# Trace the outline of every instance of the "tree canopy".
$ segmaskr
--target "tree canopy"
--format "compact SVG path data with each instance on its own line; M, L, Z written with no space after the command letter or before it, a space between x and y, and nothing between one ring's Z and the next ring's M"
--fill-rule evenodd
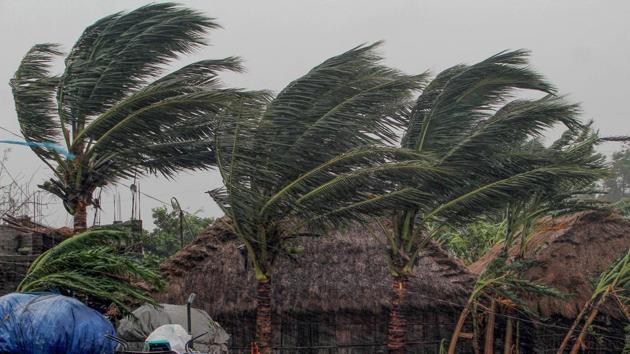
M46 43L33 46L24 57L11 82L18 119L23 136L28 142L62 144L72 155L68 156L42 145L30 145L34 152L50 169L55 176L40 187L62 199L65 209L76 217L78 230L86 227L85 207L91 203L94 190L122 179L154 173L172 177L181 170L204 169L214 165L215 161L212 145L215 123L214 117L235 99L249 94L233 89L224 88L218 76L221 71L242 71L240 60L234 57L215 60L201 60L165 74L168 64L181 55L188 54L205 43L205 33L220 27L214 20L196 11L170 3L160 3L144 6L133 11L116 13L99 20L86 29L65 58L65 71L59 76L50 73L52 61L62 55L59 45Z

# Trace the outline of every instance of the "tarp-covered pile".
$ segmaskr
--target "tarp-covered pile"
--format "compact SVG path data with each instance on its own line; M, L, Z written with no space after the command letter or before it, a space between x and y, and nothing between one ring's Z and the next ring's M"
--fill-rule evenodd
M110 340L105 335L115 335L115 330L109 321L99 313L73 298L54 294L36 294L14 293L0 297L0 353L21 354L113 354L116 344Z
M167 304L160 304L160 308L155 308L149 305L144 305L140 307L132 312L136 318L122 319L117 329L119 337L129 342L132 349L140 349L146 337L159 327L168 324L178 324L187 329L187 310L186 306ZM207 334L196 340L194 345L195 349L213 354L227 353L227 344L229 336L221 326L213 320L205 311L193 308L191 311L192 335L194 337L207 332Z

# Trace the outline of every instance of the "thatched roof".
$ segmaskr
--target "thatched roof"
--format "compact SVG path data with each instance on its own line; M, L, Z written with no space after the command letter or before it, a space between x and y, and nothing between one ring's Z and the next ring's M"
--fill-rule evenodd
M582 212L543 221L527 243L525 258L534 261L523 274L526 279L550 286L569 296L565 298L556 298L541 296L526 296L522 299L531 309L544 316L562 316L568 318L574 318L592 293L594 283L602 272L609 268L612 262L626 253L630 245L630 222L618 215L598 212ZM491 260L497 257L503 245L497 245L478 261L468 267L472 272L478 274L485 269ZM510 256L515 256L518 251L516 246L510 250Z
M374 233L358 227L345 232L338 232L315 239L311 238L301 241L304 251L295 262L284 258L277 260L272 281L273 293L272 306L276 312L341 311L367 311L378 312L387 307L390 288L388 265L384 247ZM193 242L162 264L161 269L168 282L165 292L156 296L160 302L181 303L191 291L198 294L196 304L214 316L255 310L255 283L253 274L239 249L240 244L226 221L221 219L207 229ZM410 282L409 305L418 308L446 306L450 303L463 304L474 278L460 262L450 257L436 245L431 245L420 261Z

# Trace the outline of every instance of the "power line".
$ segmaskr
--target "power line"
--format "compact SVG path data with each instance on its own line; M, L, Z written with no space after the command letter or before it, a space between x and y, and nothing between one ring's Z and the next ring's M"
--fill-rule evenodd
M0 126L0 130L6 131L7 132L19 138L24 139L24 137L23 136L12 131L4 127Z
M143 192L138 192L141 194L166 206L167 206L171 205L156 197ZM17 137L24 139L24 137L4 127L0 126L0 130L6 131L7 132ZM127 188L130 188L131 186L126 184L122 182L116 182L116 184L119 184ZM93 171L91 172L101 176L105 176L105 174L98 171Z

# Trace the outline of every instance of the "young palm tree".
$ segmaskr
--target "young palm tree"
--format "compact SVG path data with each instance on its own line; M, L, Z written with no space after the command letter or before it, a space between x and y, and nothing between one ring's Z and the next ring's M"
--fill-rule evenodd
M380 64L381 58L374 52L376 45L358 47L327 60L290 84L275 97L255 100L243 100L223 115L218 128L215 149L224 187L209 193L232 220L234 231L244 244L257 281L256 342L263 353L271 353L271 285L275 260L280 256L292 255L294 239L309 232L339 225L349 219L335 214L327 215L322 203L339 208L344 202L368 198L372 194L385 190L398 178L423 180L439 173L426 159L412 152L375 144L380 142L391 143L396 140L396 131L406 122L399 109L410 97L411 91L419 88L425 76L407 76ZM321 192L327 195L325 200L299 204L298 200ZM373 186L355 195L351 187L358 184ZM389 199L403 205L408 197L401 193Z
M220 27L212 20L195 11L168 3L148 5L127 13L117 13L103 18L86 29L65 59L65 71L58 77L50 73L51 62L62 53L56 44L37 44L27 53L11 81L17 115L23 136L31 144L33 152L54 172L54 177L40 187L61 198L67 211L74 216L75 231L86 229L86 207L92 203L92 194L96 188L114 183L118 180L148 173L158 173L168 177L183 169L204 169L214 164L214 154L212 150L213 117L236 97L243 95L235 90L223 89L217 75L222 70L240 71L241 67L237 58L199 61L162 76L165 65L182 54L187 54L204 43L204 35L208 30ZM45 147L61 144L74 156L62 155L58 149Z
M559 122L571 127L579 126L576 106L565 102L560 98L549 96L533 100L516 100L506 103L518 88L552 93L553 89L542 77L526 67L526 53L522 51L500 53L474 65L459 65L444 71L429 83L410 110L400 153L417 155L415 159L423 159L437 171L449 173L445 178L438 178L434 175L425 175L428 179L421 181L405 180L399 184L391 180L367 183L354 173L340 174L296 199L297 210L318 211L299 214L305 225L325 219L337 221L359 219L372 215L393 215L393 230L387 234L393 284L388 335L388 348L391 353L403 353L405 346L406 320L402 311L409 278L426 242L436 235L429 234L429 225L466 223L481 213L502 208L509 201L528 197L533 188L544 185L549 178L565 178L571 180L590 180L595 172L577 164L569 158L562 160L512 150L522 142L539 135L547 128ZM346 197L344 205L326 202L340 196Z
M85 301L92 306L104 306L99 310L104 310L111 304L115 306L122 315L130 314L131 310L127 306L129 300L145 303L157 304L148 294L132 283L136 281L142 281L158 289L162 288L164 284L157 272L144 266L135 256L127 251L131 244L131 239L128 233L117 230L96 229L79 234L62 242L53 248L43 253L31 264L25 277L19 285L17 291L35 292L40 291L59 291L64 294L77 297Z

